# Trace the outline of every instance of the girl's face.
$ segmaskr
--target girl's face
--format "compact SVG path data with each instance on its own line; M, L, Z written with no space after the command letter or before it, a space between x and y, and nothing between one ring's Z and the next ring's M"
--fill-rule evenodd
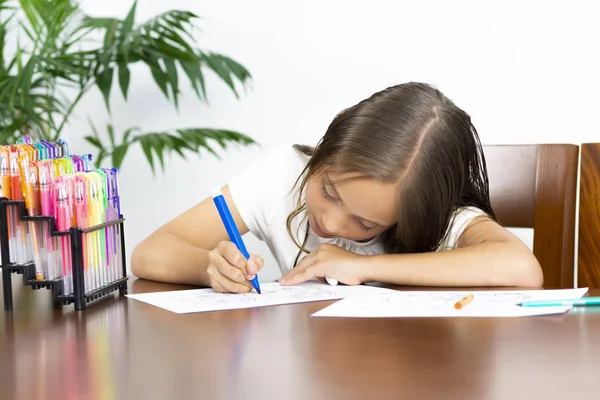
M397 222L395 201L396 195L396 185L365 178L349 179L358 177L357 175L347 174L337 174L333 172L325 172L319 174L315 174L308 179L306 187L306 204L310 226L317 235L326 238L339 237L356 241L366 241L385 231Z

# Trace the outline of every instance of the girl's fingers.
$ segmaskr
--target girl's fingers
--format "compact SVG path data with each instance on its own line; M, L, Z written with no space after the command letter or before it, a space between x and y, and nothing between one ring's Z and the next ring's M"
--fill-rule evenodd
M218 246L219 254L231 265L240 269L245 268L247 264L247 260L246 259L235 245L231 242L220 242Z
M252 288L251 284L245 280L245 283L240 283L233 281L219 271L217 271L214 275L213 289L217 290L215 286L219 288L223 293L245 293L249 292Z

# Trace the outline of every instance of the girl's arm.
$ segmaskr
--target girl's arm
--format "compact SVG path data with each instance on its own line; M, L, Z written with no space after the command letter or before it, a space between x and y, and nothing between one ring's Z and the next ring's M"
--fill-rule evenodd
M368 256L358 255L333 245L323 245L316 251L310 254L280 280L283 285L292 285L317 277L331 277L343 283L352 285L367 282L378 282L401 285L420 286L469 287L498 286L539 287L543 285L543 275L538 261L524 243L509 231L490 219L482 216L474 218L461 235L456 249L437 252L413 254L391 254Z
M208 252L218 246L219 242L229 240L226 230L211 197L203 201L177 217L158 229L135 247L132 254L131 265L131 270L133 274L140 278L165 282L206 286L210 285L206 271L208 263ZM222 191L241 235L245 234L248 230L237 209L230 194L228 186L225 186Z
M543 276L541 268L536 258L525 244L513 234L492 220L486 217L477 217L469 225L460 237L457 248L453 250L429 253L373 256L365 259L363 282L374 281L395 284L429 286L475 286L500 286L541 287L543 283Z

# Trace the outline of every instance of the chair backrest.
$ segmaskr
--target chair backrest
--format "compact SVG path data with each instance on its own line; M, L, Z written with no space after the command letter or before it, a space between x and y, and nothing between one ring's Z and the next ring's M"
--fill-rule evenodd
M580 184L579 215L578 244L578 287L600 288L600 143L582 143L581 149Z
M579 146L570 144L539 144L535 145L483 145L489 177L491 202L499 223L506 228L533 228L533 252L542 267L544 275L544 288L574 288L574 260L577 174L579 151Z

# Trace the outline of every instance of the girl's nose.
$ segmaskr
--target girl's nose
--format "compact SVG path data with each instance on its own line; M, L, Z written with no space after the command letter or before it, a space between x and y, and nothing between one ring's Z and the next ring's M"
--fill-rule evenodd
M340 236L343 231L344 227L344 218L343 213L335 209L330 211L323 215L322 222L323 225L322 228L324 230L328 233L334 236Z

